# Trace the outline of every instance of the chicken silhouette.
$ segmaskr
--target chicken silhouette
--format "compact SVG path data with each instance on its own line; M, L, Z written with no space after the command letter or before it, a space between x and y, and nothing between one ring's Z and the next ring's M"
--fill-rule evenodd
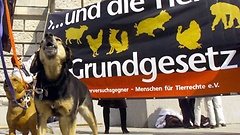
M128 37L128 33L126 31L122 31L121 35L121 39L120 41L116 38L119 31L119 30L114 29L110 29L110 30L109 40L110 48L109 52L105 53L108 55L111 55L114 51L115 49L117 54L127 50L129 45Z
M198 42L198 41L201 37L201 30L199 24L194 20L193 19L190 23L189 28L184 31L182 31L182 25L178 26L177 34L176 35L176 39L179 43L181 45L177 46L182 49L183 48L185 47L189 49L189 50L193 50L199 48L197 49L201 48L201 44L199 43Z
M102 45L103 34L103 30L101 28L98 34L96 39L94 39L91 35L87 35L86 38L90 48L92 50L93 54L92 55L93 57L97 57L99 55L98 52L99 47Z

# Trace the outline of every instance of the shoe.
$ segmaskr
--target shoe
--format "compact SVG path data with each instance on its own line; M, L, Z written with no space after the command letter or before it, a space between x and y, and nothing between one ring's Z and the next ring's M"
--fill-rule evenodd
M193 126L190 124L184 124L183 127L185 128L189 128Z
M221 124L222 127L226 127L226 124L222 123Z
M184 126L185 129L194 129L193 126L189 125L191 126Z
M208 126L211 128L209 129L213 129L217 126L213 125Z
M188 128L191 129L199 129L200 127L201 126L194 125Z
M126 129L122 130L123 135L124 134L126 134L131 133Z
M105 130L104 134L109 134L109 130Z
M50 123L58 121L58 118L54 116L50 116L47 120L47 123Z

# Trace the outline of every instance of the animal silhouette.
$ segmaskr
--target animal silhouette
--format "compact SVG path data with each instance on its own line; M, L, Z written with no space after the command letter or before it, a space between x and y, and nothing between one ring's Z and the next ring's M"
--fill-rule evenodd
M121 36L121 42L116 38L117 34L120 31L115 29L110 29L109 41L110 47L111 45L109 52L105 53L108 55L113 53L115 49L117 54L122 52L128 49L129 44L128 41L128 33L126 31L122 31Z
M164 32L165 28L163 25L167 22L172 18L166 10L162 10L158 15L152 18L148 18L138 23L140 24L135 24L134 26L137 30L136 36L140 36L138 35L145 33L149 35L150 36L155 37L154 30L158 29L162 29Z
M92 50L93 54L92 55L93 57L97 57L99 55L98 52L99 47L102 45L103 34L103 30L101 28L98 34L96 39L94 39L91 35L87 35L86 38L90 48Z
M238 26L234 27L236 28L240 28L240 11L238 7L234 5L227 3L223 2L219 2L215 4L213 4L210 8L212 16L213 15L215 15L215 18L212 24L211 30L215 30L215 26L219 24L220 22L221 20L224 26L224 29L232 28L234 23L235 18L236 19L238 23ZM229 21L227 22L228 19L227 18L229 15Z
M190 50L197 49L197 48L201 48L201 44L198 43L198 41L201 37L201 30L199 24L194 20L193 19L190 23L189 28L184 31L182 31L182 25L178 26L178 28L176 36L176 40L178 41L180 45L177 47L182 48L186 47Z
M71 40L77 40L77 44L82 44L82 43L80 39L85 31L88 30L88 26L87 25L83 25L81 26L80 24L80 28L74 28L72 27L66 30L65 29L66 37L66 43L67 45L69 41L70 44L72 44Z

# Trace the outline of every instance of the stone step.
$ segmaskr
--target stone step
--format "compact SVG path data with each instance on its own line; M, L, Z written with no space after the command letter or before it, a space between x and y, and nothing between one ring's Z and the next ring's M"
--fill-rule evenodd
M6 117L8 106L2 105L0 107L1 112L0 110L0 127L6 127L7 125Z

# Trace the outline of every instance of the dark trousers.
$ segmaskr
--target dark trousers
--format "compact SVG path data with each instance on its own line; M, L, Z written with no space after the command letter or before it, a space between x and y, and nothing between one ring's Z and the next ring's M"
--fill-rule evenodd
M103 107L103 115L105 127L105 131L109 131L110 125L110 120L109 116L110 112L110 108L108 107ZM120 113L121 125L122 130L126 130L126 119L127 115L126 112L126 108L119 108Z
M194 110L195 98L187 98L185 99L178 99L180 108L181 108L181 110L183 117L183 124L187 126L191 125L190 124L190 120L193 124L195 119L194 114Z

